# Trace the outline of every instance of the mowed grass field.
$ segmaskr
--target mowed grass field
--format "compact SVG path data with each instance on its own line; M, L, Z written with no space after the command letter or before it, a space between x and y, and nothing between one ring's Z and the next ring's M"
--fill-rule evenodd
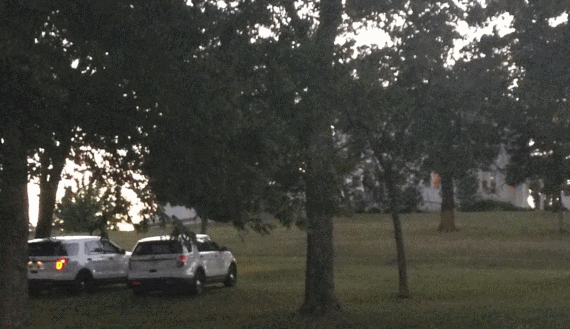
M392 222L389 215L357 215L351 218L335 219L335 243L336 247L335 288L338 299L344 309L347 328L570 328L570 236L558 234L557 216L544 212L491 212L487 213L456 213L456 222L461 231L453 233L437 233L436 229L439 222L438 214L427 213L404 215L402 219L408 263L409 286L413 297L403 300L396 297L398 288L395 246ZM56 292L43 295L29 301L29 328L302 328L307 322L294 314L303 300L306 241L306 233L296 228L276 228L268 237L252 232L238 232L231 226L212 224L209 233L213 239L232 250L238 261L238 288L211 287L201 296L178 296L159 293L137 298L123 285L104 287L95 293L72 297ZM137 240L145 236L169 233L170 229L157 227L144 234L129 232L112 232L110 238L130 251ZM570 225L570 214L565 219Z

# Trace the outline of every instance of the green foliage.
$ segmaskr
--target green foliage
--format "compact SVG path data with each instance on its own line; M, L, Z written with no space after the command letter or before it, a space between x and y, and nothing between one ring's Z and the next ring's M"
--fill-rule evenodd
M519 1L514 1L500 10L510 12L513 16L513 24L514 30L509 37L512 41L510 48L515 67L514 71L519 76L518 87L513 90L517 101L517 106L512 112L507 112L511 121L509 131L512 143L509 149L511 163L508 173L508 179L513 182L519 182L529 179L540 179L544 183L540 191L552 199L559 199L560 191L565 188L566 182L570 175L570 163L567 158L570 153L568 133L570 126L570 119L567 108L568 96L567 86L570 81L570 67L567 60L570 53L570 44L567 37L570 28L568 22L554 25L553 20L568 11L569 5L567 1L550 1L543 3Z
M189 51L187 62L183 67L191 73L185 77L184 106L169 109L157 122L157 126L149 135L151 142L144 160L144 171L152 178L150 182L160 201L195 208L201 217L223 222L232 222L238 227L264 231L258 217L267 212L286 225L302 222L306 215L305 194L310 170L315 174L315 180L330 187L321 189L320 197L325 198L324 190L328 190L326 211L336 213L342 177L353 169L354 160L340 149L326 152L322 166L311 166L312 155L325 147L309 148L316 131L332 139L331 125L336 125L340 104L336 95L341 91L348 75L344 67L330 69L328 59L323 61L322 47L314 45L318 36L301 27L312 23L313 17L302 18L287 10L287 15L293 17L289 23L285 17L275 16L279 26L272 26L279 38L264 38L257 34L257 24L268 25L267 18L273 15L271 8L245 3L236 8L208 8L221 23L211 30L212 43ZM246 30L250 37L239 37ZM214 42L219 36L222 47ZM289 8L285 2L277 5Z
M464 212L476 212L497 211L524 211L528 210L524 208L519 208L509 202L505 202L493 200L476 200L476 201L469 203L465 205L461 204L459 209Z
M121 194L109 186L106 186L100 182L91 177L80 180L76 179L76 187L66 187L64 196L57 205L55 213L57 219L55 223L57 227L69 232L87 232L91 234L98 230L102 235L106 235L108 229L116 229L119 222L123 222L128 215L130 204Z
M191 16L200 14L200 9L187 6L185 1L149 2L132 4L93 0L78 4L60 1L36 3L31 1L7 2L2 9L3 22L0 31L2 35L0 64L2 91L0 121L5 124L12 118L19 118L19 127L26 136L25 147L30 157L29 174L40 182L42 210L38 225L48 229L42 236L49 236L56 191L66 160L71 158L82 165L90 166L94 171L98 169L88 154L92 149L105 149L112 158L112 166L117 170L108 173L119 184L129 184L148 205L153 203L147 191L141 191L132 172L137 170L144 152L143 143L159 114L158 105L162 108L180 103L180 77L186 74L175 63L184 62L186 47L196 47L203 42L208 30L205 22L199 28ZM6 133L0 126L0 136Z
M189 244L193 242L195 243L196 241L196 236L194 232L190 230L182 224L182 223L176 216L172 216L172 223L173 229L170 235L171 235L172 238L178 238L178 237L182 239L187 243Z
M506 64L508 57L504 50L507 42L495 36L487 36L461 50L460 56L451 53L455 42L461 37L452 22L463 19L471 8L460 7L454 1L444 2L414 1L406 3L396 2L389 3L390 10L376 8L376 23L391 36L395 46L368 49L362 52L355 62L355 90L350 90L355 96L352 112L347 115L352 124L351 135L364 135L379 163L378 169L385 172L387 165L396 175L396 184L402 186L409 184L406 180L418 180L421 175L434 171L451 180L461 177L465 171L493 162L500 145L499 128L503 121L501 114L508 105L508 87L512 80ZM371 4L365 1L357 1L349 6L371 8ZM404 19L407 24L394 24L395 19Z
M477 193L478 189L479 182L477 177L474 171L469 171L466 175L457 180L457 197L459 204L460 210L469 209L475 205L478 201Z
M419 209L423 202L423 199L421 193L416 186L408 186L402 191L401 196L401 208L400 212L403 213L419 212Z

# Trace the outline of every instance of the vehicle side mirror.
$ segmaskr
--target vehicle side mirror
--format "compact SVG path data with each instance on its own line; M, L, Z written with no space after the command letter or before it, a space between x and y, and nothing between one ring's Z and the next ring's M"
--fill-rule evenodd
M120 249L119 252L120 254L125 255L126 253L127 252L123 249Z
M220 252L224 252L228 250L225 246L222 246L219 250Z

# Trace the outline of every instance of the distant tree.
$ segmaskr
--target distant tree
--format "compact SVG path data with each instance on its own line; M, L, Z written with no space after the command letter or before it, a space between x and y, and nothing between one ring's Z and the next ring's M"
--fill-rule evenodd
M106 185L96 179L92 176L88 177L84 176L82 180L76 179L76 184L75 189L70 186L65 188L65 193L60 202L57 203L55 214L57 219L56 226L62 228L67 232L88 232L90 235L97 231L103 236L106 236L108 229L117 229L117 224L126 220L129 216L130 202L122 194L121 187L116 185L112 186Z
M441 76L434 78L427 86L428 98L421 101L426 108L419 114L422 124L416 131L424 142L428 156L424 164L427 169L435 172L440 176L442 201L439 231L457 231L454 220L455 196L455 183L468 171L486 166L494 161L500 148L499 134L502 122L501 112L508 104L508 86L510 82L506 61L506 54L502 54L501 43L488 45L484 38L465 53L467 58L457 60L453 68L440 71ZM492 48L485 53L481 48Z
M467 209L474 205L477 201L478 184L479 184L477 177L473 171L468 171L466 174L458 178L457 183L457 198L459 202L459 206L461 210Z
M570 81L570 66L567 59L570 54L570 43L566 37L570 29L568 21L555 21L567 13L570 7L566 1L551 1L542 3L522 1L512 1L501 5L495 4L485 10L499 13L508 12L513 15L513 32L508 36L512 42L510 46L514 64L519 76L517 86L514 90L518 106L510 112L509 151L511 158L507 179L509 184L515 184L530 179L540 179L544 185L541 190L553 203L553 209L559 211L559 229L564 232L561 198L570 176L570 164L567 159L570 154L570 141L568 132L570 128L570 115L568 111L568 85Z
M75 193L71 186L65 187L65 193L61 201L56 204L55 214L56 218L55 224L57 228L61 228L68 232L86 232L91 233L102 226L98 217L101 213L102 205L98 199L100 191L92 186L80 186ZM84 181L82 184L85 185Z
M455 2L412 1L399 3L393 6L377 3L372 22L386 31L392 38L393 46L374 48L361 52L354 71L355 81L354 99L349 107L355 109L347 115L351 124L350 133L354 136L363 133L376 164L377 177L382 179L388 190L396 238L400 286L399 295L406 298L410 293L407 285L406 264L400 218L402 199L402 189L409 184L415 185L425 172L435 171L441 177L442 197L440 231L457 231L454 219L454 181L468 170L493 160L499 145L497 120L492 116L500 108L508 86L508 70L501 58L507 57L501 50L503 45L494 38L484 39L484 43L472 45L464 50L464 58L457 58L452 53L455 43L460 37L454 23L467 16L467 12ZM369 18L365 3L357 1L354 10ZM403 19L403 24L395 23Z
M367 164L366 169L363 174L362 183L367 203L366 207L369 208L378 208L376 209L388 208L387 204L389 201L386 197L384 192L385 188L382 178L377 176L378 173L373 170L376 165L372 162Z
M402 193L402 197L401 212L405 213L418 212L423 203L423 199L421 193L416 186L408 186L403 189Z
M464 10L451 1L444 6L430 2L416 3L417 8L413 8L407 18L410 23L402 28L402 46L398 47L398 57L404 59L397 66L401 72L398 76L396 84L404 88L413 98L416 109L410 130L424 149L425 158L422 165L425 170L435 172L440 176L442 201L439 231L457 231L454 219L455 197L454 183L469 170L483 166L492 162L496 156L500 146L499 133L502 120L500 114L508 104L509 86L512 82L508 67L508 53L505 49L507 42L495 36L484 36L462 49L459 57L451 53L455 43L460 37L452 22L467 17L469 7Z
M410 296L407 277L407 268L402 227L400 217L403 205L402 190L407 184L405 177L409 177L422 157L417 144L409 133L408 129L412 121L410 112L414 111L413 100L400 88L392 83L384 84L384 81L394 82L391 72L386 72L393 60L392 56L385 56L384 50L377 49L359 56L355 64L356 77L351 90L352 98L347 104L346 119L348 123L345 129L352 138L363 141L368 151L363 153L373 169L369 172L365 172L363 182L365 189L374 189L377 185L387 190L387 208L391 213L394 230L398 263L399 281L399 297L406 298Z
M553 121L539 124L531 118L526 117L529 123L528 127L518 127L511 131L515 135L514 142L510 144L508 151L511 157L510 162L507 167L507 184L516 185L529 180L536 208L540 206L540 194L545 195L545 209L549 209L559 214L559 231L565 231L562 213L563 209L562 200L563 193L567 188L570 175L570 162L568 158L570 154L570 141L566 135L570 129L570 121L553 119Z

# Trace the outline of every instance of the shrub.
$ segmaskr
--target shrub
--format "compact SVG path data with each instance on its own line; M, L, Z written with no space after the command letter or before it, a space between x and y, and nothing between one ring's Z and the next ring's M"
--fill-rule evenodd
M383 213L382 210L377 207L373 207L368 210L369 215L370 214L379 214Z
M422 194L416 187L412 186L408 186L403 192L402 194L400 211L403 213L407 213L418 212L420 207L423 202Z
M462 206L458 207L460 211L469 212L496 211L526 211L526 209L518 207L508 202L499 201L493 200L481 200Z

